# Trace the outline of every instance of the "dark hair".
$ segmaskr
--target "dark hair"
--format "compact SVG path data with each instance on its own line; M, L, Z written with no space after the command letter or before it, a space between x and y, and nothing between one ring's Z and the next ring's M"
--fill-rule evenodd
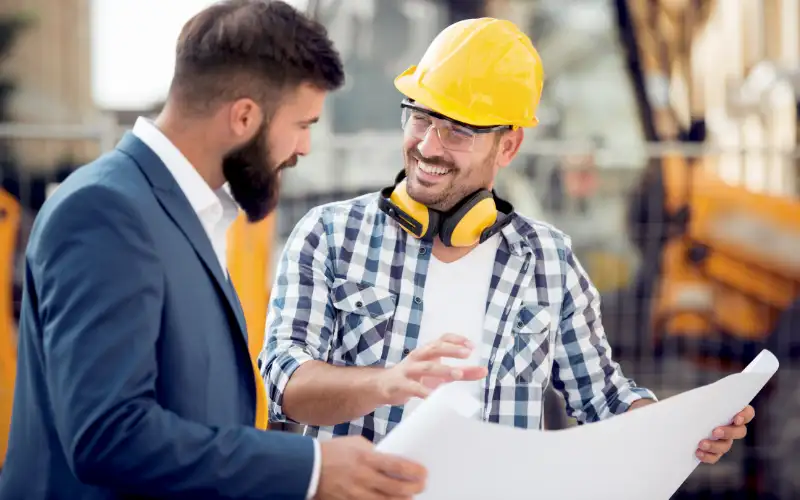
M286 3L276 0L225 0L209 7L197 14L184 25L177 42L175 72L169 95L197 112L208 111L220 103L247 97L255 100L264 106L271 107L283 91L290 90L303 83L308 83L327 91L336 90L344 84L344 72L340 56L327 34L326 28Z

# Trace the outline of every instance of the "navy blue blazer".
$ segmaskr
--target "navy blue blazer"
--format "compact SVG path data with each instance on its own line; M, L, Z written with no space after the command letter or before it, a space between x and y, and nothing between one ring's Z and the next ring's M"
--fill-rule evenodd
M315 455L312 440L302 435L254 429L255 381L247 350L245 321L236 294L224 274L199 219L169 171L153 151L129 132L113 151L73 173L46 202L37 217L27 246L23 301L19 329L19 361L7 458L0 479L0 499L107 499L127 497L176 498L305 499Z

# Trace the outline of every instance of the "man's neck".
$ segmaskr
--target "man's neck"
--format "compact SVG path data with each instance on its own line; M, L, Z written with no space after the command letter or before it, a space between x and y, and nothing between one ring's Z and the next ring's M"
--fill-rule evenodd
M444 263L449 263L457 261L467 255L479 245L477 244L467 247L448 247L443 243L441 239L437 237L434 241L433 244L432 254L440 261ZM503 216L499 214L498 216Z
M206 128L197 124L191 124L175 116L174 112L166 106L163 112L157 117L154 123L159 129L187 159L200 175L213 190L217 190L224 185L225 179L222 170L222 157L214 151L205 132Z
M440 238L435 238L433 245L432 254L440 261L444 263L452 263L462 258L472 251L478 245L474 245L470 247L446 247Z

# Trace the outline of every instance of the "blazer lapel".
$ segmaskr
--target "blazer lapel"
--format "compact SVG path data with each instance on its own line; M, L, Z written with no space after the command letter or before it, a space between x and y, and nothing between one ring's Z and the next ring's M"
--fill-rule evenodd
M233 288L220 265L210 241L198 217L172 175L158 156L131 132L127 132L116 148L131 156L147 177L154 189L154 193L162 206L186 237L225 297L232 314L236 317L241 335L246 338L246 328L243 315Z

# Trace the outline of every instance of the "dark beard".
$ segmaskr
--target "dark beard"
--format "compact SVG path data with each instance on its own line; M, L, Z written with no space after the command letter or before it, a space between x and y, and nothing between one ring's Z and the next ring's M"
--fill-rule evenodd
M432 209L437 210L442 212L446 212L460 200L467 194L459 191L453 192L454 186L434 197L420 197L412 185L408 185L407 190L412 199ZM441 157L425 157L419 152L417 148L413 148L406 151L405 171L408 178L411 174L410 169L410 164L421 161L433 166L440 166L452 169L454 170L454 175L458 175L458 170L454 163L448 161Z
M229 185L233 198L245 213L249 222L254 223L262 220L277 208L279 198L280 184L278 173L283 168L294 166L297 162L296 154L285 162L277 166L270 163L271 157L266 138L266 125L265 123L251 141L226 155L223 161L223 173Z
M468 196L477 190L491 184L491 172L493 168L493 162L499 147L499 141L496 140L489 152L479 165L474 165L470 168L487 174L482 176L482 182L475 182L479 179L468 179L466 184L464 179L457 178L442 192L435 196L423 196L415 187L413 182L409 182L407 188L409 196L416 201L432 209L446 213L450 211ZM411 164L416 160L430 165L446 167L455 170L454 176L460 176L462 170L453 163L441 157L424 157L415 146L406 150L405 155L405 164L404 169L407 177L411 176ZM416 180L423 186L422 181Z

